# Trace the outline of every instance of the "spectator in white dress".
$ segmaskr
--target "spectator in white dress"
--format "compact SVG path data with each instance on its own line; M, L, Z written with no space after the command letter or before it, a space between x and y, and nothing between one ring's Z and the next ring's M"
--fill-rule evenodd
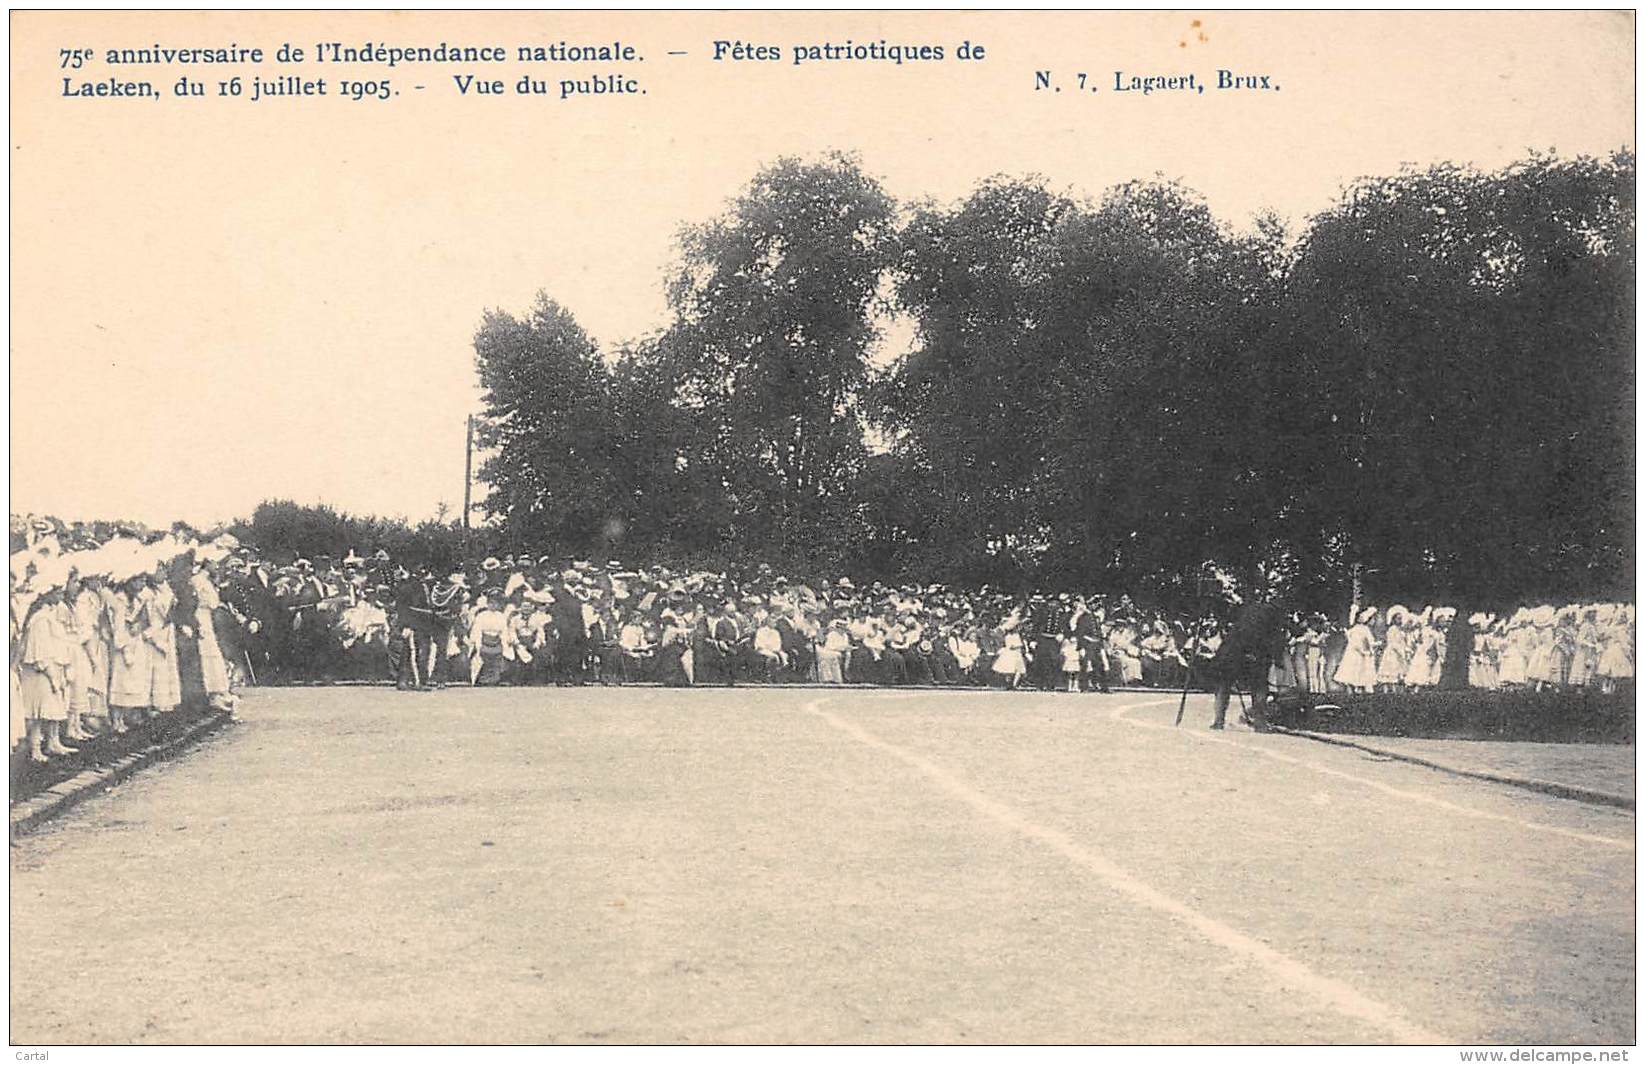
M1346 634L1347 643L1342 659L1335 671L1333 680L1352 692L1369 692L1376 683L1376 658L1375 637L1368 625L1378 612L1373 606L1362 610Z

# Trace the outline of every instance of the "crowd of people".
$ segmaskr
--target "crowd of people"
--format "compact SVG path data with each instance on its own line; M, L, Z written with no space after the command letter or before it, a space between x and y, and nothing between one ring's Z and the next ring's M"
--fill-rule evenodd
M1182 688L1216 655L1224 634L1215 620L1168 617L1123 596L1097 596L1066 590L1017 595L994 589L791 580L765 566L737 574L526 555L491 556L457 572L408 569L383 550L274 562L226 534L71 526L27 518L13 537L11 626L14 745L26 740L32 759L72 753L74 742L151 723L185 704L231 710L241 685L377 681L416 691L447 685L718 684L806 682L825 684L983 686L1078 692L1133 686ZM1454 610L1363 609L1345 626L1319 615L1293 615L1270 685L1318 692L1421 689L1438 685ZM1581 685L1613 690L1633 677L1634 610L1630 604L1528 607L1503 617L1476 615L1469 682L1480 687Z
M1474 614L1469 618L1472 637L1468 669L1469 687L1595 688L1609 692L1634 679L1635 615L1633 604L1592 604L1522 607L1510 615ZM1342 635L1342 649L1329 676L1342 689L1352 691L1400 691L1437 686L1447 654L1447 636L1455 616L1455 609L1429 607L1419 612L1395 604L1382 611L1370 606L1360 611ZM1290 651L1294 664L1312 671L1315 658L1323 666L1329 655L1313 651L1313 641L1293 640Z

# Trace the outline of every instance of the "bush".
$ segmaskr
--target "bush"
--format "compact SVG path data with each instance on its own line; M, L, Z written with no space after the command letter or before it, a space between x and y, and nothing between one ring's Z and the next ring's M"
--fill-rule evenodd
M462 532L458 523L427 521L414 526L403 519L353 515L325 505L309 506L286 500L270 500L259 504L250 520L237 523L229 529L242 542L257 549L262 557L281 565L300 557L317 558L322 555L339 560L351 549L367 556L381 547L396 561L410 568L426 565L449 571L463 563ZM496 534L490 529L475 530L470 551L481 554L493 552Z
M1467 690L1377 694L1334 693L1316 698L1312 707L1282 708L1275 721L1289 727L1328 733L1446 739L1520 741L1556 743L1602 743L1631 745L1634 741L1634 693L1630 690L1607 694L1591 690Z

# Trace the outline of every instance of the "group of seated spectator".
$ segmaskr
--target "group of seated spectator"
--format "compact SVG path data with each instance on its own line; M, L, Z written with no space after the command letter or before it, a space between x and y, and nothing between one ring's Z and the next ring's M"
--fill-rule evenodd
M789 683L990 687L1072 692L1188 685L1222 642L1214 611L1199 619L1148 609L1126 595L856 582L850 576L792 580L764 565L738 574L519 554L483 558L466 569L408 568L384 551L274 560L225 533L76 526L30 518L13 522L11 629L14 744L27 738L32 758L72 753L71 743L145 724L191 702L229 711L242 684L378 682L420 691L447 685L704 684ZM1633 606L1619 604L1526 607L1506 616L1474 615L1469 681L1479 687L1590 685L1610 690L1633 679ZM1292 615L1288 646L1269 679L1275 685L1317 692L1413 689L1438 685L1454 609L1357 609L1349 625L1332 624L1324 615Z

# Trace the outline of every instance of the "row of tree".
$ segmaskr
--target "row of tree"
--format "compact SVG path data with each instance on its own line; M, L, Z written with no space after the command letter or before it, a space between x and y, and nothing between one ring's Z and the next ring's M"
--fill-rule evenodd
M1054 192L1039 180L991 179L958 205L899 205L850 157L781 161L758 174L722 216L684 231L668 292L672 321L660 334L604 351L546 294L525 316L489 311L475 336L490 524L506 544L688 563L767 562L800 573L1186 594L1202 561L1253 579L1275 579L1338 614L1357 577L1375 597L1489 606L1536 599L1632 595L1635 159L1622 152L1607 159L1535 157L1493 173L1448 165L1359 182L1296 233L1270 217L1235 232L1181 185L1147 181L1116 187L1094 202ZM912 333L906 353L880 354L887 330Z
M384 549L394 561L415 570L425 566L446 574L465 565L466 548L489 551L501 544L500 530L484 530L481 538L465 545L460 524L438 519L413 524L403 519L350 514L325 504L305 505L284 498L260 502L250 517L234 522L226 529L243 544L257 548L261 558L282 566L302 557L314 562L325 557L339 564L351 553L367 556Z

